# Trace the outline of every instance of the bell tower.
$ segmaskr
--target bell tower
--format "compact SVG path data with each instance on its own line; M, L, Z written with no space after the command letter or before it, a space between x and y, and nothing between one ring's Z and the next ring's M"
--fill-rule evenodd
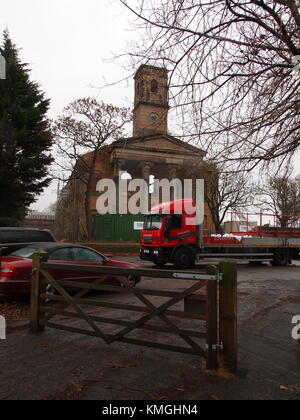
M154 134L167 134L168 128L168 111L169 107L168 102L168 69L146 65L141 65L137 71L134 78L135 82L134 108L133 115L133 136L135 137Z

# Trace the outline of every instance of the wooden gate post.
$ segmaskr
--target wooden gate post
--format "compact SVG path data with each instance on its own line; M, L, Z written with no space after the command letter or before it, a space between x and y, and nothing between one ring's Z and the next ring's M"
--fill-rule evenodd
M206 368L216 370L218 369L218 309L217 300L218 284L217 280L207 280L207 288L206 311L206 348L207 346L206 355ZM208 267L207 272L210 275L218 276L218 268L212 265Z
M38 333L44 331L44 326L41 326L39 322L41 316L40 311L40 294L41 290L40 277L40 266L41 262L47 261L48 254L45 252L37 252L33 254L32 263L31 288L31 293L30 316L30 333Z
M220 272L223 273L223 279L219 284L219 338L224 347L223 351L224 363L224 367L234 373L237 369L238 354L237 335L237 265L235 262L227 260L220 263Z

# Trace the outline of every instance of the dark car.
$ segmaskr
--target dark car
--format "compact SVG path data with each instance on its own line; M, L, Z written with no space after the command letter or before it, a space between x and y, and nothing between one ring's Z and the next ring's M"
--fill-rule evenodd
M0 227L0 246L2 255L7 255L18 249L22 248L33 242L55 242L55 238L49 230L29 228L5 227Z
M75 265L76 264L96 266L100 267L104 265L109 266L129 268L137 268L138 266L132 263L111 259L98 252L88 247L76 244L60 243L33 243L23 248L17 250L9 255L2 258L0 269L0 293L8 295L24 294L29 294L31 289L32 255L38 251L45 251L48 255L48 262L58 263L65 266L69 264ZM49 270L50 275L57 280L63 279L66 280L88 281L90 282L94 279L99 279L99 277L105 276L104 284L121 284L117 276L110 274L98 274L94 272L86 271L62 270L56 268ZM140 280L140 276L124 275L128 281L129 285L133 288ZM50 287L48 291L53 292Z

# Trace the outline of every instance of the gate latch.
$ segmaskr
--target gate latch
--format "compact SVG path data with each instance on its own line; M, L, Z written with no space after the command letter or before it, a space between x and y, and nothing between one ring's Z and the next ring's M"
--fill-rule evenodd
M219 343L221 344L212 344L211 347L209 344L206 344L205 346L206 350L209 350L210 347L213 349L211 350L224 350L224 346L223 343Z

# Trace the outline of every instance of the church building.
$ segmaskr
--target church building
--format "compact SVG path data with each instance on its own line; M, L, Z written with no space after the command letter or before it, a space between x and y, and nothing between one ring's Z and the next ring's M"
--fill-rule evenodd
M126 172L130 178L144 178L149 184L149 180L166 178L170 180L177 178L185 178L187 174L199 173L199 169L204 163L205 152L169 134L168 129L168 113L169 109L168 94L168 69L146 65L141 65L137 71L134 78L135 83L134 92L133 127L132 137L120 139L100 149L94 172L94 188L90 202L90 210L93 221L93 239L105 242L114 241L138 241L139 233L134 227L137 221L142 221L142 215L97 215L96 204L99 194L96 190L97 182L103 178L113 179L118 182L120 172ZM65 235L72 239L86 239L82 193L85 185L79 185L76 181L69 184L71 189L70 200L74 202L70 225L70 232ZM205 214L204 229L212 233L214 229L208 208L205 204Z

